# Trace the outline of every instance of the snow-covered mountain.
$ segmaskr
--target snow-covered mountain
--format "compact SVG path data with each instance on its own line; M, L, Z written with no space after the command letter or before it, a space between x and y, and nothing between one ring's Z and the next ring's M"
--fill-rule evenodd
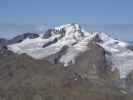
M130 44L129 44L125 42L121 41L111 38L108 34L100 32L92 32L90 33L81 28L81 26L77 24L66 24L68 25L64 25L50 29L43 34L40 34L38 37L32 38L27 37L25 38L21 41L8 45L8 49L18 54L24 54L24 53L36 59L41 59L49 57L53 55L58 54L63 51L65 51L61 54L56 56L55 61L57 57L58 59L58 63L60 63L64 64L65 67L69 67L67 66L77 63L76 60L79 55L85 52L90 49L88 46L89 43L94 42L98 44L99 46L103 47L106 52L106 59L108 63L112 66L112 71L116 70L116 69L120 72L120 76L121 78L125 78L133 69L133 51L129 48L128 48Z

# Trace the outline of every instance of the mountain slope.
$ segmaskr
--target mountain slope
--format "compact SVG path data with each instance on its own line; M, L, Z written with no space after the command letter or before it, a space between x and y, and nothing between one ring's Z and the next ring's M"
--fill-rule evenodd
M41 59L49 57L56 54L57 57L55 58L58 58L58 63L61 63L65 65L63 66L68 66L76 63L75 59L82 53L88 50L89 50L88 45L91 41L95 42L106 50L106 58L109 64L110 63L112 66L112 71L117 70L115 69L119 70L120 74L121 79L122 78L126 77L131 70L133 70L132 63L133 65L133 52L128 48L129 46L129 44L112 38L108 35L105 33L94 32L92 33L87 32L81 28L82 27L77 24L69 24L65 25L61 25L63 26L56 27L47 31L43 36L41 34L40 36L33 39L27 38L21 42L10 45L8 45L9 50L10 50L16 53L21 54L25 53L30 56L36 59ZM69 47L67 48L65 53L59 56L58 57L57 52L58 54L63 50L65 46Z
M94 100L132 100L132 95L128 94L126 90L118 88L113 87L112 85L108 84L110 81L109 82L100 78L97 72L98 69L94 68L91 68L92 64L88 65L87 64L89 59L88 59L93 53L94 51L96 56L102 54L97 52L92 49L91 52L87 52L82 55L77 59L83 61L85 61L75 66L67 67L63 67L63 65L59 64L52 64L46 61L45 59L39 60L34 59L26 55L10 55L3 57L0 61L0 99L3 100L55 100L84 100L82 99L87 100L89 99ZM94 47L92 48L99 48L103 52L102 48L93 45ZM96 62L100 60L102 61L102 59L98 59L101 57L97 58ZM88 57L86 60L84 56ZM95 61L96 60L92 61L94 63ZM83 64L85 65L83 67L82 64Z
M47 30L44 34L29 33L25 33L14 38L10 40L1 39L0 44L0 99L5 100L52 100L89 100L87 99L96 100L132 100L132 89L133 85L132 78L133 51L129 48L131 45L125 42L121 41L111 38L108 34L100 32L95 32L89 33L84 30L77 24L67 24ZM12 40L14 42L8 42Z

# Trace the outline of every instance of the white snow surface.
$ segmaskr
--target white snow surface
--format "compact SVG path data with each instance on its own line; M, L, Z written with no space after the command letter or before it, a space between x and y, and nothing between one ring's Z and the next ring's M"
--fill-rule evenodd
M63 66L67 66L72 63L73 65L75 62L75 60L78 55L88 50L89 50L88 45L91 40L97 35L99 35L100 39L104 42L98 44L103 47L106 51L110 53L111 54L107 54L107 60L110 62L112 62L112 69L118 69L120 73L120 77L123 78L125 78L133 69L133 52L127 48L128 43L111 38L110 36L105 33L100 32L96 32L90 33L81 28L78 24L66 24L68 25L64 25L57 27L56 27L53 29L57 31L56 33L53 32L51 37L50 37L47 39L43 38L43 37L41 34L40 37L33 39L28 39L28 38L24 40L20 43L16 43L11 45L8 45L9 50L10 50L16 53L21 54L25 53L30 56L36 59L41 59L57 53L61 51L64 46L68 46L69 47L67 51L64 55L61 56L59 61L65 65ZM44 45L55 40L56 38L58 41L49 45L45 47L42 46ZM61 30L64 29L65 31L65 33L60 34L62 33L57 34L59 30L60 31ZM62 35L63 34L65 35ZM64 37L61 37L62 36Z

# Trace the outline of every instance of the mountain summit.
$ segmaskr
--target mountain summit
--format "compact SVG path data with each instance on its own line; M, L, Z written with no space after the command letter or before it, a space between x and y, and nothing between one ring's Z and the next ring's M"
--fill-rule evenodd
M133 80L132 76L133 72L133 52L132 45L128 43L111 38L107 33L99 32L88 32L83 29L80 25L76 24L68 24L53 28L52 28L43 33L26 33L17 36L9 40L4 39L0 39L0 99L5 100L19 100L17 99L26 100L44 100L42 99L51 100L76 100L89 100L87 99L96 100L102 100L106 99L115 100L131 100L133 96L129 94L133 92Z
M48 60L49 61L53 63L59 63L64 64L65 68L66 67L70 65L75 64L77 63L76 59L82 54L90 49L88 45L93 42L103 48L106 52L105 57L106 55L106 61L112 66L111 70L118 70L120 73L120 77L123 78L127 76L133 69L132 65L133 59L133 51L129 48L129 44L125 42L121 41L111 38L108 34L101 32L91 32L91 33L84 30L80 25L76 24L66 24L68 25L64 25L47 30L44 34L40 34L39 36L34 34L30 34L30 36L29 38L27 34L26 36L28 37L22 39L21 41L14 43L8 45L8 49L13 52L19 54L26 54L35 59L42 59L47 58ZM34 38L30 38L30 37L32 37ZM129 59L126 58L131 58Z

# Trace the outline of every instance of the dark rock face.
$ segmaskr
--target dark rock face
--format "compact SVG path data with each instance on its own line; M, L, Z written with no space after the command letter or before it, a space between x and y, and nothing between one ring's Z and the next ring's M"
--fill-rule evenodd
M133 71L129 73L127 77L127 81L126 81L128 85L129 86L133 85Z
M98 34L91 40L95 42L102 43L103 42Z
M120 88L119 90L114 88L106 83L107 82L103 80L103 81L98 78L88 79L84 79L83 75L84 74L86 69L88 72L88 68L92 66L90 64L88 67L84 67L83 63L80 61L81 62L80 66L74 65L66 68L64 67L60 64L51 64L48 62L44 60L35 60L31 58L26 55L11 55L7 57L4 57L6 58L0 60L0 99L5 100L18 100L18 98L21 100L76 100L87 100L91 99L92 100L132 100L132 96L131 95L123 94L120 92ZM90 55L91 54L86 53L85 57L87 57L87 54L90 56ZM77 71L81 69L82 74ZM75 69L78 68L76 72ZM82 57L84 56L83 54Z
M57 100L109 100L132 100L133 96L131 95L121 93L121 88L118 89L113 87L109 80L104 80L102 76L106 76L110 81L110 78L106 72L107 71L108 71L106 68L107 66L105 58L105 50L94 42L88 44L88 48L90 48L89 50L79 56L76 60L76 64L71 65L67 67L65 67L61 64L58 63L60 57L66 53L68 48L67 46L63 47L61 51L58 53L41 60L35 60L24 54L22 55L18 55L8 50L7 46L4 46L0 48L0 99L3 100ZM24 37L20 39L20 40L24 38ZM20 41L15 41L18 42Z
M56 38L54 40L47 43L43 45L43 49L44 48L58 41Z
M9 43L7 41L9 40L4 39L0 39L0 57L8 56L9 55L13 54L13 52L8 50L7 44Z
M0 38L0 48L6 45L8 40L4 39L5 38Z
M54 29L50 29L48 30L47 30L43 36L43 38L48 39L50 37L51 37L52 34L51 34L53 30Z
M98 45L94 43L90 43L88 46L90 49L84 53L82 54L78 57L77 56L76 62L76 66L75 64L73 68L75 68L76 73L78 73L83 77L88 79L90 78L94 79L92 78L98 78L101 72L102 74L102 72L106 70L104 68L106 67L105 52L103 48Z
M60 39L61 38L65 35L66 30L65 32L65 28L64 28L60 30L51 29L47 30L43 36L43 38L47 39L53 35L51 34L60 34L61 35Z
M47 60L48 61L53 64L58 64L59 62L60 57L65 54L68 48L68 46L64 46L59 52L50 56L46 58Z
M33 39L39 37L39 35L34 33L24 33L24 34L17 36L7 42L10 44L22 42L24 39L28 38Z
M5 43L7 40L3 38L0 38L0 43Z
M117 88L120 87L118 88L122 88L126 90L130 93L133 94L133 71L132 71L126 76L127 77L119 80L117 80L114 82Z
M3 38L0 39L0 48L2 48L8 45L21 42L25 39L28 38L33 39L39 37L39 34L31 33L23 33L25 34L19 35L17 36L12 39L8 40L7 40Z
M127 46L127 48L133 51L133 44L131 44Z
M123 80L125 80L125 84L126 88L130 91L129 92L133 93L133 71L129 73L128 76Z
M11 51L7 49L9 48L6 46L2 46L0 49L0 57L4 57L7 56L8 57L9 55L13 55L15 54Z
M108 75L113 75L109 77L118 77L120 77L115 75L119 75L118 72L110 72L111 70L111 66L110 68L107 62L106 63L106 59L105 55L106 53L104 49L100 46L94 42L88 44L88 48L90 48L89 50L84 53L79 55L75 61L76 61L76 64L75 64L68 66L68 69L73 70L74 73L78 73L82 78L89 79L98 78L106 75L103 74L108 74L107 78L108 77L110 76ZM66 54L66 53L68 49L68 47L66 46L64 46L61 51L46 58L45 59L49 62L53 64L58 64L60 63L59 60L62 55Z

